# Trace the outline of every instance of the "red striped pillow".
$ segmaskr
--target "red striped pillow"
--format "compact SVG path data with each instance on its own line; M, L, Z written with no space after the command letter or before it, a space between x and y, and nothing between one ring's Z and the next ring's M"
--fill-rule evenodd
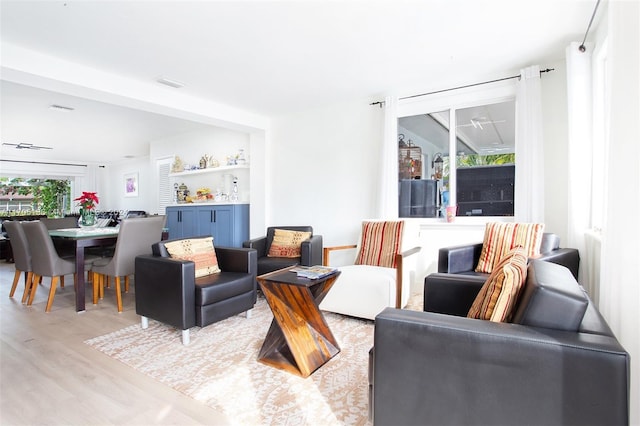
M476 297L466 317L487 320L498 322L510 321L519 295L525 281L527 274L527 257L523 248L517 247L505 255L498 263Z
M510 251L513 247L522 247L528 257L539 255L544 229L544 224L528 223L487 223L485 231L483 245L478 264L475 270L476 272L489 273L493 271L494 265Z
M388 267L396 267L396 262L395 255L400 252L404 221L365 221L362 225L361 246L355 264Z

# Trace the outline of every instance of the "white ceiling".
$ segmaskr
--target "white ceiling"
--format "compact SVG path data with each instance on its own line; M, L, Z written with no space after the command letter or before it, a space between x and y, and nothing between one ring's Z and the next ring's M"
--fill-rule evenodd
M186 83L179 92L270 118L348 100L377 100L385 94L408 95L507 76L531 64L543 66L563 59L567 44L582 40L596 0L558 0L290 1L46 1L2 1L0 6L2 42L143 82L154 82L160 75ZM103 162L116 161L126 155L145 155L149 141L164 135L181 133L202 125L36 89L5 81L1 86L2 142L54 146L53 150L30 151L30 158L87 161L79 152L90 143ZM62 113L45 109L53 103L77 107L72 113ZM2 147L1 156L15 155L17 150Z

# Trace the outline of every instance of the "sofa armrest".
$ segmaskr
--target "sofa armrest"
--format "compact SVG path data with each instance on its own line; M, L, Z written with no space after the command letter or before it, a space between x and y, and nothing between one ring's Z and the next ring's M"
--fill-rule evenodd
M217 247L216 245L215 250L218 263L221 270L227 272L235 272L246 273L256 275L257 271L257 250L249 248L227 247Z
M404 276L405 272L405 259L420 252L422 247L416 246L395 255L396 267L396 301L395 308L402 308L403 288L403 284L405 280Z
M162 322L183 330L188 329L196 325L195 301L195 264L190 261L185 261L149 255L136 256L135 263L135 292L136 314Z
M439 313L458 316L466 316L473 302L486 280L485 277L470 275L451 274L441 273L431 273L424 279L423 310L428 312Z
M373 370L373 425L423 424L454 425L467 424L627 424L629 420L629 356L614 337L545 329L464 318L433 313L386 308L375 319Z
M579 252L577 249L569 248L560 248L547 253L532 257L529 259L538 259L564 266L570 270L576 280L578 279L578 274L580 259Z
M351 244L353 245L332 246L323 248L323 265L326 266L330 266L330 255L332 251L342 250L349 249L353 249L357 248L357 244Z
M439 249L438 264L438 272L443 273L461 273L474 271L479 260L483 244L481 243L475 243L477 244L472 244L449 247Z
M265 257L267 254L266 248L267 244L267 239L266 235L261 237L257 238L246 241L243 242L243 248L251 248L257 250L257 257Z
M323 240L321 235L314 235L301 243L301 265L306 266L311 266L322 265L323 253Z

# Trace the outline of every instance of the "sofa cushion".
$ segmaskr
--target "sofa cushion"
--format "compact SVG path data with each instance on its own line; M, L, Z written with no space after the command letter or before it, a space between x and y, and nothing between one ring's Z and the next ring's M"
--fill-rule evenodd
M392 268L396 268L396 255L401 249L404 221L364 221L362 225L360 250L355 261L355 265L363 265L378 266Z
M527 276L527 257L524 249L517 247L506 254L496 266L476 297L466 317L487 320L498 322L505 322L510 320L521 288Z
M195 263L195 276L200 277L220 272L213 243L213 237L183 239L165 243L165 247L171 258L192 261Z
M482 249L478 263L475 270L476 272L491 273L494 267L506 253L515 247L521 247L525 249L525 254L530 257L539 255L544 229L544 224L528 223L504 223L495 222L486 224Z
M301 246L302 242L308 239L312 236L312 232L305 232L280 229L275 229L273 240L271 243L267 256L270 257L276 257L293 258L301 256Z
M556 264L539 260L532 260L528 268L528 275L512 322L524 325L570 331L577 331L580 327L583 318L588 305L588 299L571 273L566 267Z

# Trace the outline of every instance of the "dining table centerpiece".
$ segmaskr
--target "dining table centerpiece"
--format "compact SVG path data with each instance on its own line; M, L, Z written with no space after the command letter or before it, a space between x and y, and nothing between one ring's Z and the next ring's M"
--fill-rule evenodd
M94 226L96 222L96 205L100 202L96 192L85 192L83 191L81 196L73 200L75 201L79 201L80 211L80 226Z

